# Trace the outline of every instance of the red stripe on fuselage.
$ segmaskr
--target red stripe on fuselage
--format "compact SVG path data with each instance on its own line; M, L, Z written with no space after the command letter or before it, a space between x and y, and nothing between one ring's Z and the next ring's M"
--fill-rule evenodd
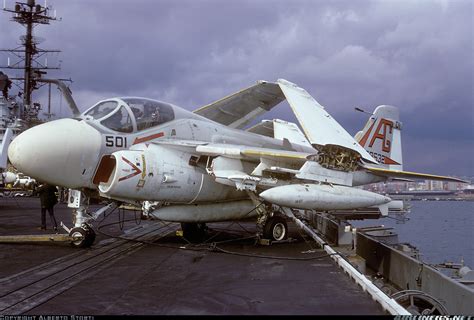
M152 140L156 138L159 138L164 136L164 132L160 132L152 135L140 138L137 137L133 143L133 145L136 144Z

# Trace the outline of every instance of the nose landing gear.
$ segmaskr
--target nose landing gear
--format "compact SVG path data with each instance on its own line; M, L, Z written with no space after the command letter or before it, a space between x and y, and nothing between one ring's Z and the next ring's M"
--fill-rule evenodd
M89 247L92 245L95 240L96 235L92 228L88 225L86 224L80 227L75 227L70 230L69 235L69 236L73 238L72 242L71 240L71 245L74 247L84 248Z
M68 207L73 209L73 221L74 227L70 229L66 227L62 222L61 225L66 232L72 237L71 244L74 247L84 248L89 247L94 243L96 236L91 224L91 220L96 220L101 214L108 210L117 208L118 204L112 202L102 208L91 214L87 213L87 209L89 201L89 197L80 191L69 189Z

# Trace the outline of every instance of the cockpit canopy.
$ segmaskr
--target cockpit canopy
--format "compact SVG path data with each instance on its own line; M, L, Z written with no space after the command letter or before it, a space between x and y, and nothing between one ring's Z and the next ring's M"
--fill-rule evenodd
M93 119L109 129L118 132L129 133L146 129L174 120L175 116L173 106L169 104L145 98L130 98L115 98L102 101L85 111L82 115L82 119Z

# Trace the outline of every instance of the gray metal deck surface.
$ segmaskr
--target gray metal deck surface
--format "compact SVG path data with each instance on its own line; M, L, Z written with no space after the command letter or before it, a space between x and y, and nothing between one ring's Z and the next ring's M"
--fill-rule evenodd
M305 253L316 245L303 237L293 225L290 229L290 235L297 242L256 247L251 240L218 244L220 248L235 253L227 254L202 250L198 251L180 250L177 246L187 244L173 233L158 240L158 244L174 246L170 248L154 245L145 245L135 250L126 252L118 259L91 270L90 275L57 293L46 301L37 304L24 314L127 315L175 315L179 314L244 315L306 314L355 315L385 314L382 308L345 275L322 250ZM100 241L107 240L106 236L98 235L95 245L90 249L75 249L66 244L0 244L0 278L6 278L58 258L58 268L65 261L64 257L79 252L91 257L95 251L100 250ZM39 200L35 198L0 198L0 235L11 234L39 234ZM222 241L249 235L237 224L208 224L214 233L220 232L214 240ZM64 203L56 206L56 218L70 225L70 212ZM311 260L288 260L251 257L239 254L251 254L298 258L323 257ZM253 222L245 222L241 225L251 231L255 229ZM117 226L109 226L106 231L121 234ZM117 214L112 214L105 222L118 221ZM136 227L134 222L125 223L125 229ZM133 213L128 213L125 218L133 218ZM146 226L151 221L142 221Z

